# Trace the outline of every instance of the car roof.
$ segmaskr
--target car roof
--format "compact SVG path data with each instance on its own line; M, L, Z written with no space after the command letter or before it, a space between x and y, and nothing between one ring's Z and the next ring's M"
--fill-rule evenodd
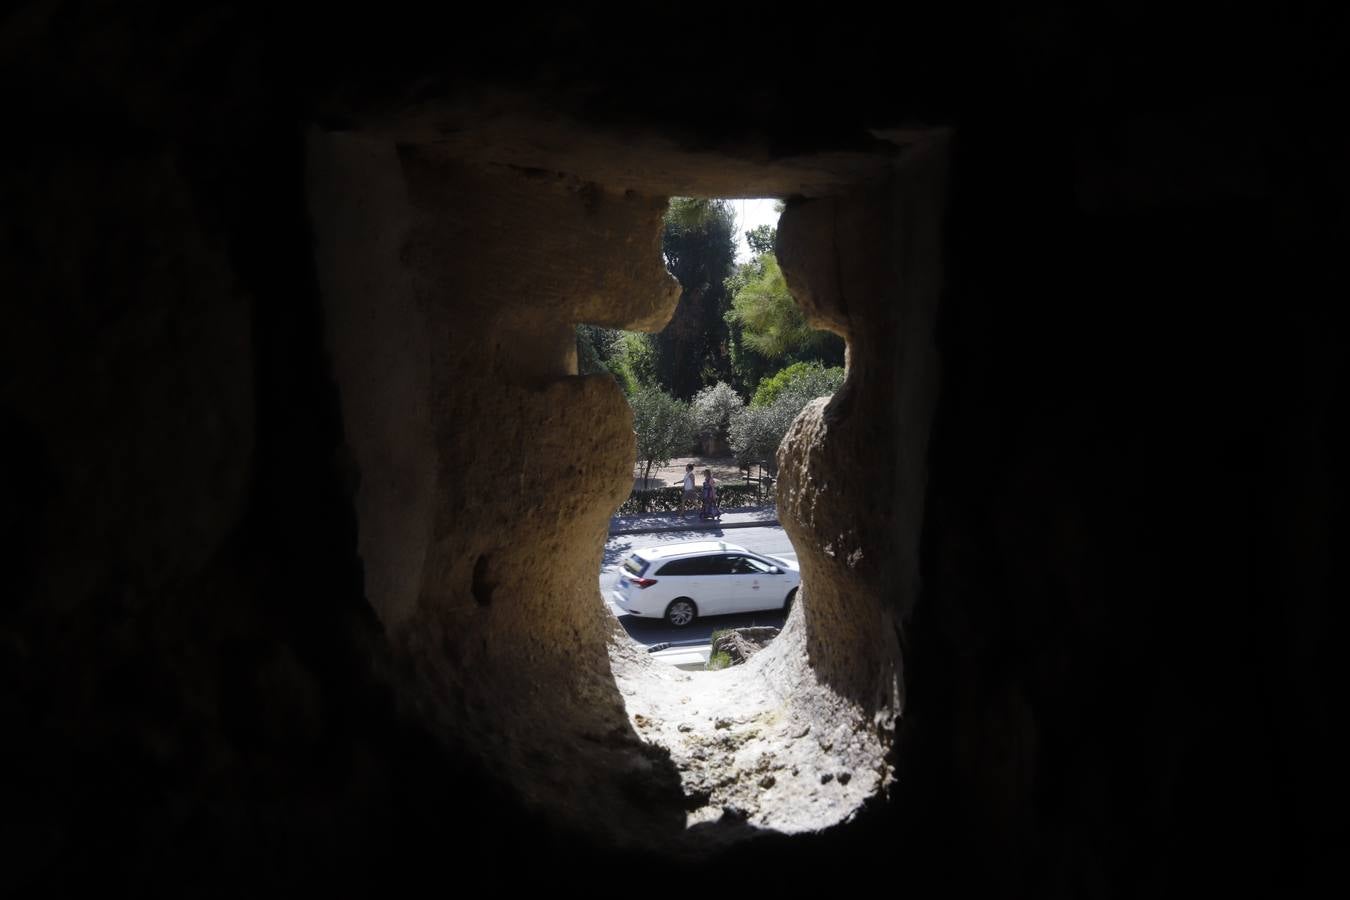
M717 541L700 541L660 545L636 550L635 554L650 561L684 556L726 552L749 553L746 548L733 544Z

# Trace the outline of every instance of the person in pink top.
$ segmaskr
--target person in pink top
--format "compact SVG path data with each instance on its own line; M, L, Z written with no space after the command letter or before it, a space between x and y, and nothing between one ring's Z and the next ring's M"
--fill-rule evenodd
M701 517L707 519L713 519L720 518L720 510L717 499L716 483L710 469L705 469L703 487L703 507Z

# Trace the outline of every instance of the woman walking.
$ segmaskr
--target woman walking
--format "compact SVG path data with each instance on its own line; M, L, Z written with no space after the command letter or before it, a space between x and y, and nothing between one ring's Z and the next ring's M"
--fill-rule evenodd
M695 504L696 492L695 484L694 465L691 463L687 464L683 482L683 490L680 510L682 518L685 514L685 510L693 508Z
M705 469L703 485L703 506L701 518L706 519L718 519L721 515L717 497L716 484L710 469Z

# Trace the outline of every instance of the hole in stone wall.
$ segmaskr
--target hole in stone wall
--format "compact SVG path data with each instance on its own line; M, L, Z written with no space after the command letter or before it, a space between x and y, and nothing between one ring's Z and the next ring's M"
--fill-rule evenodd
M672 317L659 332L648 334L583 325L577 327L578 370L585 374L609 374L622 386L633 415L637 448L632 493L620 508L605 552L601 594L631 639L658 658L678 667L719 669L744 662L779 633L800 583L796 551L775 517L776 451L792 420L810 400L831 395L843 382L844 341L836 335L813 329L788 289L776 256L776 227L785 203L774 198L728 199L672 198L664 218L662 253L667 270L680 286L680 298Z
M733 330L756 320L727 318L742 287L772 299L776 277L767 263L729 290L726 280L739 269L734 231L714 200L683 202L683 213L707 212L722 231L717 254L699 254L704 219L661 233L669 184L725 183L724 161L679 158L696 176L623 186L622 164L604 162L589 181L550 164L546 180L488 161L465 161L449 150L342 135L312 136L310 184L316 251L347 440L363 475L355 497L365 590L408 674L404 687L446 744L471 753L530 805L617 845L693 853L758 831L809 832L846 821L889 784L891 737L899 708L898 645L877 574L895 554L880 508L894 497L888 444L858 465L857 451L870 423L894 420L890 340L883 312L896 306L890 265L849 282L848 311L838 296L840 250L871 260L891 252L890 220L875 211L889 201L871 190L836 201L823 189L788 207L777 249L813 316L841 332L867 322L854 338L845 403L813 404L801 417L778 474L768 452L743 471L732 458L719 520L698 520L701 501L672 532L746 548L773 567L795 549L786 533L804 540L798 602L774 597L782 631L744 663L717 672L670 665L627 637L616 616L597 604L597 564L620 565L645 538L622 534L606 549L606 520L639 478L661 477L659 465L630 469L632 376L687 363L656 385L683 403L724 381L742 408L768 409L773 399L755 396L785 365L749 378ZM776 545L749 544L754 528L730 529L732 480L756 499L787 498ZM671 340L615 332L595 368L573 331L579 320L667 333ZM691 453L698 475L733 442L729 420ZM853 465L880 489L838 488L833 475ZM674 509L631 508L622 513L670 522L684 496L677 480ZM696 622L713 616L689 593ZM795 171L780 174L779 184L801 184ZM873 533L861 541L858 517ZM864 376L877 390L857 391Z
M813 329L788 289L776 256L775 235L781 201L728 201L675 198L667 211L662 246L667 268L680 284L680 301L670 322L655 335L578 325L578 367L581 374L610 375L620 384L632 410L637 447L632 492L612 520L599 578L601 599L619 625L611 657L633 728L644 741L669 753L683 784L688 828L736 823L791 833L816 830L846 819L885 785L882 745L840 733L856 729L823 694L784 698L785 685L812 678L799 608L806 606L796 549L777 518L776 504L777 450L794 418L813 400L831 395L844 384L844 341L836 335Z

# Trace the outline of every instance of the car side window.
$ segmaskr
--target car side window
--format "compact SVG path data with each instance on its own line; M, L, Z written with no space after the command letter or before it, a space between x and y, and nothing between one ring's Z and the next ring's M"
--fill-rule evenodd
M674 576L700 574L693 570L697 567L694 564L700 561L696 558L689 559L679 559L668 562L655 574L663 576Z
M698 565L697 575L725 575L731 573L731 560L727 555L717 554L695 558Z
M749 557L743 557L745 564L756 574L771 574L773 570L772 566L760 560Z
M749 557L741 556L732 557L732 571L736 574L748 574L757 575L770 573L771 568L760 561Z

